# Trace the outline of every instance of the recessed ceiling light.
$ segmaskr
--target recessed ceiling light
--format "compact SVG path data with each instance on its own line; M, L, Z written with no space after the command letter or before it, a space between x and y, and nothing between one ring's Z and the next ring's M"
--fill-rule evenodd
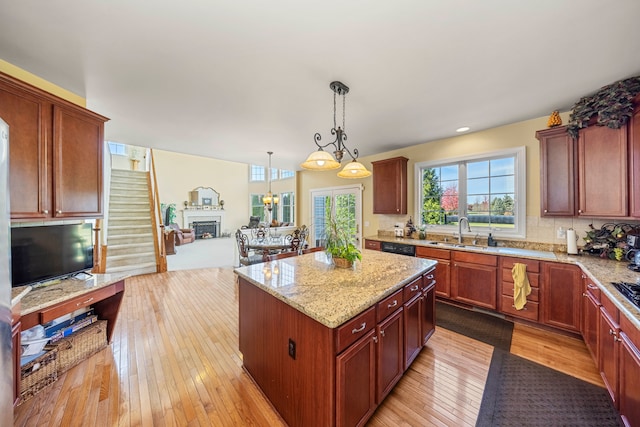
M456 132L461 133L461 132L465 132L469 130L470 130L470 128L465 126L466 127L461 127L457 129L456 128Z

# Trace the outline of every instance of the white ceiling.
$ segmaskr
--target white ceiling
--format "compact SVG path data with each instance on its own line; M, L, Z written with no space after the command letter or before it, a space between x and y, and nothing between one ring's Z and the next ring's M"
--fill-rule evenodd
M181 0L67 0L63 1L1 0L0 58L87 98L87 107L112 119L105 127L106 140L249 163L267 164L267 151L274 150L273 167L295 169L314 148L313 135L319 131L328 143L333 122L333 94L328 83L337 79L351 87L346 99L347 147L359 149L361 157L455 135L455 128L469 126L475 131L546 115L555 109L568 110L579 98L617 80L640 74L640 0L561 0L327 0L319 1L287 0Z

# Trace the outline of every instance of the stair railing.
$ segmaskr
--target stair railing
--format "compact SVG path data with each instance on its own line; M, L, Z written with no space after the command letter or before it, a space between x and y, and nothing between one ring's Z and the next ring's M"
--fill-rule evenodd
M149 166L150 172L148 176L150 181L150 204L152 211L151 220L152 218L152 226L154 237L154 243L156 255L156 260L157 272L167 272L167 267L166 252L164 236L164 225L163 221L157 182L156 171L153 150L149 148Z

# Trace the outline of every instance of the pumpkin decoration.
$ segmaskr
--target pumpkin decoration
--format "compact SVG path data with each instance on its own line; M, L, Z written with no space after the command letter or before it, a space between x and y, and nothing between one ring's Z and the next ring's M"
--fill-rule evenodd
M553 111L548 120L547 125L549 127L553 127L562 125L562 120L560 116L558 111L556 110L557 111Z

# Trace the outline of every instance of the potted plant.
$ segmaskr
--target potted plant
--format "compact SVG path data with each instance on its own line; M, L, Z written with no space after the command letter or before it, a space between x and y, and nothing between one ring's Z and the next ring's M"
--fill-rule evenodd
M340 217L334 218L329 215L326 224L324 240L325 251L331 256L333 262L337 267L348 268L352 267L354 262L362 259L360 250L354 245L353 238L353 230L345 219Z

